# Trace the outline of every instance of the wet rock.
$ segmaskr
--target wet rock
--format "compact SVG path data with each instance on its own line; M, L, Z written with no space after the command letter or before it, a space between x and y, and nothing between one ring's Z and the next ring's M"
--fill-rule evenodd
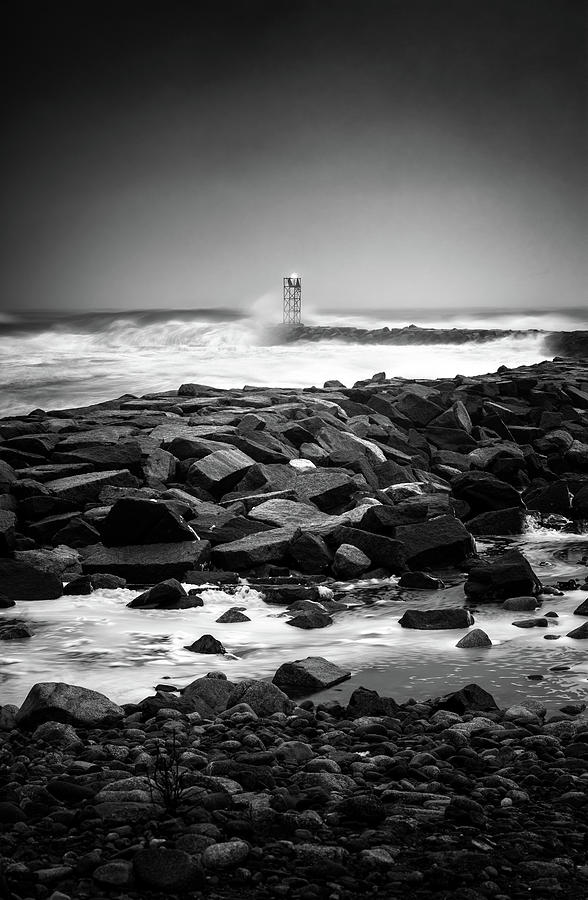
M36 549L16 550L14 555L16 561L27 564L43 572L65 578L65 572L79 571L79 552L67 546L59 546L52 549Z
M548 620L544 617L539 617L537 618L533 618L513 621L511 625L524 629L536 627L548 627Z
M348 544L341 544L338 548L335 554L332 568L335 577L343 579L350 579L357 578L371 567L371 561L368 556L355 546Z
M283 663L276 672L272 680L275 685L280 688L290 697L297 697L325 689L350 678L351 672L342 668L322 657L306 657L308 658Z
M90 554L82 563L82 568L85 574L109 573L139 584L151 584L171 578L181 579L186 573L207 562L210 551L209 541L184 541L179 543L165 543L107 548L103 547Z
M492 646L492 642L486 632L481 629L476 628L466 634L455 646L459 648L475 648Z
M475 552L475 544L471 535L460 521L452 516L445 515L425 522L401 526L396 529L396 537L404 545L407 564L413 567L443 565L441 566L458 565Z
M10 608L15 605L15 601L5 596L4 594L0 593L0 609Z
M27 639L32 637L34 633L30 627L24 623L20 623L9 625L2 625L1 620L0 621L0 641L10 641L14 640Z
M238 607L231 607L223 613L220 617L216 619L216 623L229 624L238 623L247 621L251 621L249 617L242 612Z
M362 551L371 561L375 565L384 567L394 574L402 574L406 569L406 546L401 541L353 527L342 526L329 534L324 535L327 543L336 546L343 544L351 545Z
M462 607L452 607L443 609L423 610L411 609L406 611L400 619L399 624L405 628L424 630L466 628L475 623L474 619L470 612Z
M61 579L55 574L44 572L32 566L16 560L8 559L0 559L0 594L12 601L29 600L47 600L59 598L64 593Z
M63 594L69 596L75 596L88 595L92 593L94 588L91 580L91 576L87 575L84 575L74 578L63 587Z
M301 612L291 619L287 621L287 625L303 629L311 629L327 627L333 623L332 618L324 612L318 611Z
M185 646L185 649L195 653L212 654L225 654L226 651L222 643L211 635L207 634L200 637L189 646Z
M74 747L80 747L82 742L78 734L72 726L59 721L45 721L37 727L33 733L32 737L34 741L43 741L48 744L65 748Z
M567 637L575 639L588 639L588 622L587 622L567 633Z
M47 721L56 721L74 725L83 725L89 727L108 727L119 723L124 716L124 710L101 693L78 686L55 682L35 683L20 708L17 717L18 726L30 728Z
M588 616L588 596L574 611L574 615Z
M525 557L517 550L506 551L498 560L476 562L471 567L464 589L465 594L475 601L490 600L504 600L510 597L527 596L537 596L540 592L541 586L539 581Z
M567 481L560 480L545 487L533 488L528 489L523 495L524 501L529 510L538 511L544 514L549 514L554 513L569 516L572 511L572 498Z
M492 695L475 683L472 683L459 690L448 694L434 701L432 706L436 710L446 710L461 715L468 712L475 711L488 711L497 710L498 707Z
M104 545L110 547L121 547L129 545L156 544L192 541L196 539L196 533L181 517L164 502L129 497L117 500L101 524L100 528Z
M467 520L468 531L474 535L514 535L523 533L526 525L526 519L525 510L520 507L513 507L481 513Z
M516 597L508 597L502 604L502 608L511 611L531 611L536 609L539 605L539 603L535 596L518 596Z
M402 588L424 590L437 590L444 589L445 585L442 580L435 577L427 573L418 571L404 573L399 579L398 586Z
M135 598L127 604L127 608L150 609L179 609L188 608L190 601L186 592L181 583L175 579L169 579L155 585Z

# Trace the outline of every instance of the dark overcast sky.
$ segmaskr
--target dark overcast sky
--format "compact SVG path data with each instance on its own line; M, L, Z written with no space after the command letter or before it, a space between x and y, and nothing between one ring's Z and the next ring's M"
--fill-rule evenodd
M13 0L7 7L2 66L6 103L1 153L3 306L83 309L242 305L279 286L282 273L302 271L306 294L319 306L567 306L585 302L586 274L582 260L586 235L586 3L571 0L252 0L178 3Z

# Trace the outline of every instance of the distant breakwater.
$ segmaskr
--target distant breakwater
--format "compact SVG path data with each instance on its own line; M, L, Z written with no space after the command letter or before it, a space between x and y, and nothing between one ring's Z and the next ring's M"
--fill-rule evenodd
M541 329L518 330L510 329L425 328L413 325L400 328L391 328L387 326L375 329L370 329L348 326L314 326L302 325L278 325L268 329L267 336L273 343L292 343L305 341L314 342L333 340L351 343L404 345L485 343L506 338L521 339L530 335L536 335L544 338L546 351L567 356L583 357L588 355L588 331L558 332L548 332Z

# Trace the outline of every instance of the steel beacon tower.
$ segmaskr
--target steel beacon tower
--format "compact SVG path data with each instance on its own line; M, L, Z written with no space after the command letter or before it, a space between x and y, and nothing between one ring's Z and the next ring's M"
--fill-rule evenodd
M296 272L283 278L283 324L294 325L301 325L301 277Z

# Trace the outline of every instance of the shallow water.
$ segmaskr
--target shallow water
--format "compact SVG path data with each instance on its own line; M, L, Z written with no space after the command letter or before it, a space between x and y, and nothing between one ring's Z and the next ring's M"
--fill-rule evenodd
M38 681L64 681L100 690L118 702L136 701L151 693L155 684L167 680L180 687L210 671L223 671L232 679L271 677L282 662L317 654L352 670L353 679L324 695L345 698L359 683L400 699L432 697L475 680L491 692L502 705L531 697L554 705L588 698L588 654L584 642L566 638L565 634L585 620L571 614L587 594L577 590L543 600L542 613L553 609L559 616L547 630L562 637L545 641L546 628L518 629L510 623L532 614L507 612L494 604L482 604L474 611L475 625L490 634L492 648L462 651L454 646L466 630L424 632L403 629L397 621L408 607L431 608L464 604L463 579L455 579L444 591L398 591L394 577L379 585L386 596L369 606L362 601L362 588L374 587L364 582L347 591L349 602L354 598L357 605L336 616L332 627L308 631L287 626L283 609L265 604L258 592L243 584L234 595L214 590L202 591L205 607L182 611L128 610L125 605L139 592L127 590L102 590L83 597L63 597L56 601L22 602L11 609L0 611L0 622L18 617L27 621L36 633L32 639L0 644L0 703L21 703L32 684ZM588 570L579 560L588 552L588 538L535 529L510 544L521 548L545 584L574 577L582 581ZM229 657L193 654L183 647L208 632L224 642ZM215 620L230 606L244 606L252 622L218 625ZM493 542L478 545L480 550L491 553ZM542 675L541 681L529 680L529 675ZM552 671L559 666L570 667L564 671Z

